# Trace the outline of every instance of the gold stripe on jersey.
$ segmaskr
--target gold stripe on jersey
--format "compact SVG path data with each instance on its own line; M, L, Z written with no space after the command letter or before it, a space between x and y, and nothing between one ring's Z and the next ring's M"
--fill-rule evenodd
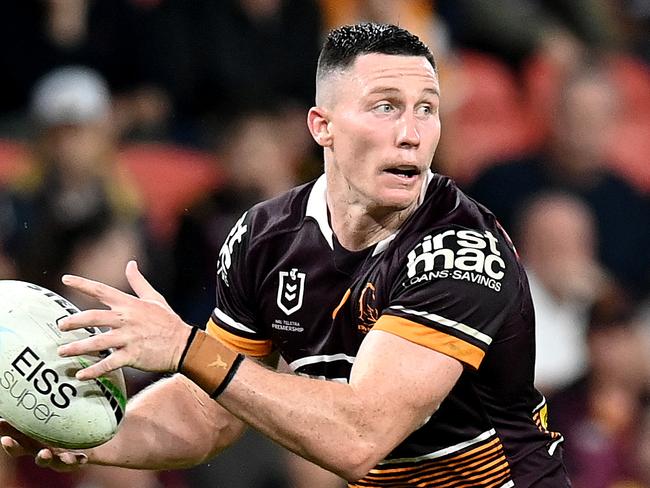
M477 369L486 353L480 348L451 335L446 334L440 331L409 320L404 318L391 315L382 315L373 326L373 329L386 331L415 343L437 351L454 358Z
M532 419L539 430L549 436L550 440L548 447L551 454L557 444L563 442L563 436L558 432L552 431L548 429L548 405L545 398L533 411Z
M262 357L269 355L272 350L272 344L270 340L254 340L240 337L225 330L221 327L211 318L210 318L207 324L206 331L208 334L218 339L228 347L247 356Z
M348 288L345 293L337 307L336 307L332 313L332 319L335 319L339 311L343 306L344 305L351 294L351 290Z
M398 467L391 464L380 465L372 470L362 479L347 485L351 488L414 487L459 488L497 488L505 486L512 486L510 479L510 469L500 439L494 435L477 445L473 444L471 449L411 464L405 463Z
M533 419L539 430L544 432L548 432L548 405L545 400L533 411Z

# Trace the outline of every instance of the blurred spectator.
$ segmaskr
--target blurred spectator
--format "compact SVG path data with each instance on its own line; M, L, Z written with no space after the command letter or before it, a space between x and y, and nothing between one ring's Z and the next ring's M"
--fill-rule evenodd
M596 257L596 243L594 218L588 207L579 199L569 194L557 193L540 193L525 204L517 218L515 229L515 241L527 271L536 315L536 360L535 381L537 388L546 395L574 381L586 371L586 352L585 335L588 308L610 283Z
M114 97L116 127L130 138L141 140L173 138L176 142L201 143L201 119L213 114L222 122L228 111L243 105L250 108L270 99L310 104L314 88L313 73L320 46L321 34L320 11L314 0L234 0L179 2L172 0L118 0L107 2L88 0L25 0L4 5L0 19L0 69L6 74L0 82L0 130L11 136L23 136L26 130L22 115L35 81L56 66L78 64L95 68L107 81Z
M83 309L91 305L86 296L73 294L62 286L59 279L64 272L83 274L125 290L129 289L122 267L115 266L115 261L125 263L130 259L137 259L146 267L147 239L141 224L142 210L137 189L115 161L117 145L111 117L111 98L107 83L96 71L80 66L67 66L52 71L36 83L31 103L31 114L36 131L29 171L12 184L2 213L9 225L3 230L9 252L15 261L17 278L39 284L62 294ZM56 476L47 472L47 479L60 486L74 486L78 483L89 483L99 487L125 486L114 483L118 479L129 479L132 486L155 487L158 483L156 473L94 468L76 475ZM31 464L21 466L19 473L24 486L41 486L45 483ZM143 385L130 384L130 391Z
M612 14L615 10L608 0L575 0L571 2L561 2L550 0L436 0L435 4L439 13L446 21L450 29L452 40L458 49L470 49L489 53L506 62L517 70L530 56L539 55L551 59L556 65L566 67L574 66L581 56L584 49L612 49L620 43L620 27Z
M432 49L437 55L442 47L438 44L443 34L439 29L445 29L440 25L438 29L437 18L429 0L319 0L327 30L341 25L350 24L366 21L395 24L407 28L416 35Z
M616 125L618 105L617 92L604 73L595 67L586 67L568 80L564 86L562 99L556 108L552 133L543 153L494 165L482 173L468 190L470 194L493 211L506 229L511 228L515 215L530 196L545 190L557 190L569 192L583 199L595 216L597 225L598 257L607 270L613 274L616 280L638 295L646 294L649 290L650 264L646 254L650 240L650 217L649 202L625 181L612 172L606 165L605 156L611 127Z
M642 65L643 50L640 45L650 45L647 1L589 0L562 2L555 0L499 0L495 2L483 0L439 0L434 3L439 17L446 24L453 50L458 54L461 76L453 91L467 95L460 99L460 110L454 111L443 120L446 129L442 141L443 158L437 158L444 170L462 183L470 181L487 165L536 150L545 144L555 114L548 108L555 106L561 94L563 80L577 70L587 57L597 55L608 61L613 81L621 89L624 115L611 130L617 132L609 147L608 164L643 192L650 186L646 154L650 131L649 119L650 69Z
M609 0L613 6L615 11L620 17L626 42L632 52L644 60L647 65L650 66L650 3L646 0Z
M32 169L14 183L10 196L9 213L13 227L7 232L9 251L15 258L20 277L60 291L59 277L63 271L70 271L70 265L86 258L96 258L91 251L104 242L110 242L111 259L120 258L125 262L127 258L142 255L142 242L138 224L141 210L136 189L131 185L126 174L120 172L114 163L115 141L110 118L110 93L104 80L95 72L87 68L71 66L55 70L37 83L32 100L31 113L38 132L34 139ZM94 275L102 270L92 265ZM117 285L122 287L124 278L120 278ZM95 264L100 264L102 257L98 256Z
M549 399L551 421L566 437L564 454L567 468L575 488L612 488L620 486L643 487L637 463L638 453L639 428L647 402L648 384L648 362L644 344L640 339L633 306L624 295L613 289L598 300L591 310L587 335L589 370L585 376Z
M322 31L320 11L314 0L222 0L217 2L206 1L199 4L199 23L194 27L197 80L193 94L194 116L204 117L212 113L218 123L228 123L229 115L244 109L254 110L261 106L298 104L302 107L312 105L315 82L313 76L320 46Z
M183 216L174 247L175 277L170 300L176 311L189 323L204 324L215 306L213 292L216 279L216 265L220 248L232 226L245 210L257 202L276 196L299 182L300 161L292 160L287 148L296 138L284 132L282 137L278 137L278 128L284 125L280 114L268 112L244 112L219 136L218 149L219 162L227 174L227 184L202 198Z
M28 105L30 94L36 81L54 68L65 65L78 64L94 68L106 79L112 92L116 94L117 105L126 109L119 111L119 123L128 126L151 122L151 114L164 119L168 110L166 95L157 81L149 59L151 47L157 41L144 35L152 33L146 29L147 25L129 0L117 0L106 2L87 0L26 0L3 4L0 19L0 69L4 74L0 83L0 111L3 115L1 128L5 133L23 135L17 120L24 120L20 115Z

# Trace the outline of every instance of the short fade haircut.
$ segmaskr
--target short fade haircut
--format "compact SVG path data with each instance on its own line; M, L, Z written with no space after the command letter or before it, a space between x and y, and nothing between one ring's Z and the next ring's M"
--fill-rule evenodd
M321 79L329 73L349 67L359 56L372 53L393 55L416 56L424 56L436 71L436 64L432 52L417 36L402 28L389 24L367 23L360 23L352 25L346 25L332 30L328 35L318 60L317 79Z

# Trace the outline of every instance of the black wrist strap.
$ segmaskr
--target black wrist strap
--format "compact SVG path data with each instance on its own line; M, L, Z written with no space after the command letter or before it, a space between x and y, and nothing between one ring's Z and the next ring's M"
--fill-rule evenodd
M179 361L177 370L195 383L213 399L217 398L225 389L232 380L245 356L232 350L215 338L211 337L198 327L193 326Z
M234 377L245 357L241 352L236 358L224 379L210 396L212 399L216 399L225 389Z
M192 326L192 329L188 338L185 346L181 356L179 360L177 368L177 372L181 371L185 358L190 347L197 333L200 329L196 326Z

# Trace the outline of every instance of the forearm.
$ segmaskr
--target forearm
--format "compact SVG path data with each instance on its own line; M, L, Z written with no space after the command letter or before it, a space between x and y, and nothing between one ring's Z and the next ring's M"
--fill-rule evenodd
M237 439L244 429L244 425L224 409L214 402L191 382L179 375L159 381L131 399L128 404L126 414L115 437L105 444L86 451L90 463L144 469L168 469L188 467L198 464L218 453Z
M376 463L367 459L367 454L373 452L381 458L388 452L381 452L379 438L383 441L390 437L388 432L380 433L373 423L375 413L368 412L368 405L364 405L350 385L311 379L290 374L279 374L246 360L237 371L237 380L232 382L220 396L218 402L245 422L280 444L301 456L347 479L359 478L355 475L360 466L372 466Z
M229 349L218 340L195 329L188 339L188 346L181 356L179 370L234 415L285 447L327 469L347 478L361 466L370 468L368 458L386 454L393 445L388 426L379 427L383 424L404 427L399 421L388 421L391 402L379 398L374 387L361 388L357 385L323 381L270 370L251 360L241 361L242 356ZM379 413L368 417L365 413L375 404L382 407ZM378 447L380 440L390 448L384 449Z
M192 342L181 369L231 413L290 450L348 480L356 480L363 476L432 415L449 392L463 371L459 361L383 331L371 331L363 341L351 371L349 384L325 381L272 371L250 360L239 362L216 339L201 337L201 341Z

